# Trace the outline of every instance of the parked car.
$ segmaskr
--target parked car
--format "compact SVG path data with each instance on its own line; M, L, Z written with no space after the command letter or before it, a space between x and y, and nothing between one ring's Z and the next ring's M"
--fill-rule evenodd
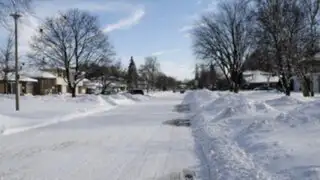
M137 94L144 95L144 91L141 89L133 89L128 91L130 92L128 93L133 94Z
M185 93L185 89L181 89L180 92L181 94Z

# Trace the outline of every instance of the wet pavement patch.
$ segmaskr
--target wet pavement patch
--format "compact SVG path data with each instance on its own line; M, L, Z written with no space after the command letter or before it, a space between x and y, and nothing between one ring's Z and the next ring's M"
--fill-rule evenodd
M174 111L177 112L182 113L191 111L190 110L190 105L188 104L178 104L180 105L176 105L174 108Z
M179 119L180 118L176 119L168 120L162 123L166 125L178 126L182 126L189 127L191 124L190 119L181 119L183 118Z
M195 176L195 172L191 170L187 169L184 169L180 172L173 172L158 179L156 180L196 180Z

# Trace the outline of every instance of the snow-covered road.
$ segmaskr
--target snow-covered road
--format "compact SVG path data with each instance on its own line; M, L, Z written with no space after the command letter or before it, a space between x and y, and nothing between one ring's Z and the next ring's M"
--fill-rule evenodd
M190 169L197 170L199 166L199 162L194 154L194 144L190 129L186 127L176 127L162 124L163 122L169 120L181 117L183 115L172 112L173 106L181 102L182 96L178 94L174 95L160 97L132 105L119 107L111 111L93 115L82 119L66 122L7 136L0 136L0 180L71 180L135 180L170 179L168 174L180 172L185 168Z

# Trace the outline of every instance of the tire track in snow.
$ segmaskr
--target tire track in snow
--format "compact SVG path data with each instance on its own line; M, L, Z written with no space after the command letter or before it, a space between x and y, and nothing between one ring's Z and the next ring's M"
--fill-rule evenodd
M142 153L137 153L134 157L134 158L130 160L128 158L125 162L121 167L119 172L123 172L121 173L119 173L117 177L113 179L120 180L121 176L122 177L124 173L129 174L128 171L123 171L127 168L132 170L134 168L132 167L137 167L137 162L141 162L139 159L145 159L142 162L145 163L144 161L147 159L143 158L146 154L148 145L150 144L154 135L157 134L159 126L154 131L148 138L148 139L145 143L144 142L143 149ZM142 168L142 165L139 165L140 169ZM132 174L129 175L132 176Z
M172 151L172 147L175 145L173 144L172 143L167 154L166 155L165 161L164 161L162 169L161 167L161 171L160 171L162 176L166 174L163 173L167 166L168 160L169 157ZM171 127L170 135L169 138L171 138L173 133L174 127ZM153 178L154 179L156 178L157 172Z

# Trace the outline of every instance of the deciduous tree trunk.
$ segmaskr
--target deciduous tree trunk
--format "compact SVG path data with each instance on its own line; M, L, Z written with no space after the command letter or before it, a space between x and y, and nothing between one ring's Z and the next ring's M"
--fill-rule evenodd
M76 88L78 87L75 86L71 88L72 97L76 97Z

